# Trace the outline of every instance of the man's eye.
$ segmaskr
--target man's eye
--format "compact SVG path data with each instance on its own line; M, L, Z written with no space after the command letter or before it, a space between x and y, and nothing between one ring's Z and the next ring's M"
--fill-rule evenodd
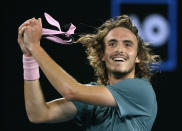
M111 42L113 43L109 43L109 46L115 46L117 44L115 43Z
M126 43L125 44L126 47L131 47L132 44L128 42Z

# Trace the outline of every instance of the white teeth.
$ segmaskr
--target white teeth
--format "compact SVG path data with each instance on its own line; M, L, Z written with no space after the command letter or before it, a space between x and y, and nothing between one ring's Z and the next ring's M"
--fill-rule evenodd
M119 57L117 58L112 59L115 61L124 61L124 58Z

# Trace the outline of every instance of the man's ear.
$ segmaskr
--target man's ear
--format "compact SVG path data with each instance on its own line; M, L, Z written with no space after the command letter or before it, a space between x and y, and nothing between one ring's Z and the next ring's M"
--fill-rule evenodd
M140 58L139 60L138 55L135 60L135 63L140 63Z
M105 59L104 54L102 57L102 60L104 63Z

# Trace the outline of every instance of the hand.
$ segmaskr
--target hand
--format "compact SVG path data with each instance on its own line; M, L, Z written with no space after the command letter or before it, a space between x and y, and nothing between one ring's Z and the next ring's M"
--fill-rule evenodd
M22 25L19 26L18 31L18 36L17 40L20 47L22 51L25 56L31 56L31 52L25 47L24 42L24 36L23 38L24 32L24 28L28 25L30 24L30 20L25 21Z
M40 17L38 20L34 18L33 18L29 20L30 24L27 25L23 28L24 32L24 44L27 49L31 52L33 47L41 46L40 45L40 41L42 34L42 23Z

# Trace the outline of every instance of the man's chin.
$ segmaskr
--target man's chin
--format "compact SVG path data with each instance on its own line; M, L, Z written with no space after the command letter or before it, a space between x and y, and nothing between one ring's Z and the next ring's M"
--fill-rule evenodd
M120 79L128 75L130 73L126 71L125 72L123 71L124 72L120 71L113 71L112 73L116 79Z

